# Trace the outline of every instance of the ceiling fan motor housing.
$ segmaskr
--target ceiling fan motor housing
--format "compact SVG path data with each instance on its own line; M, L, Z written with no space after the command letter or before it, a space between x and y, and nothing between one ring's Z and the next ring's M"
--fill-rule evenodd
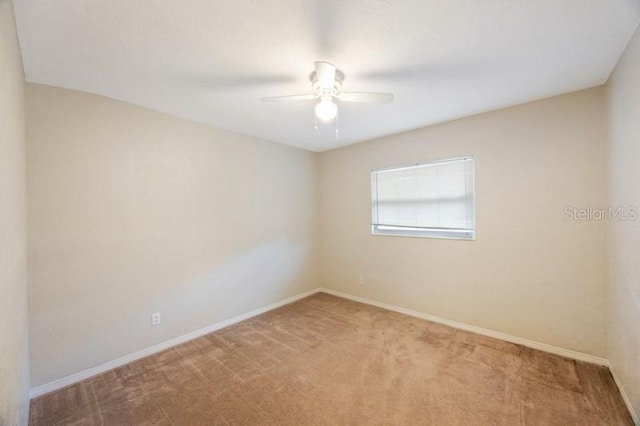
M316 70L310 74L309 78L312 83L313 90L321 97L325 97L329 96L333 97L337 95L340 90L345 76L343 72L337 69L336 68L333 88L329 89L322 87L318 78Z

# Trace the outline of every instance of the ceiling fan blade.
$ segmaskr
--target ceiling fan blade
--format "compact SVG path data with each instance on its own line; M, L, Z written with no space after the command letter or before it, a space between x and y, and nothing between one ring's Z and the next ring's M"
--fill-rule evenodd
M394 98L394 95L390 93L357 92L340 92L337 97L340 101L349 102L376 103L382 103L386 104L392 102Z
M301 95L291 95L287 96L267 97L261 98L261 102L267 102L290 101L295 101L312 100L318 98L318 94L305 94Z
M329 90L333 89L335 84L336 66L332 64L326 62L322 62L318 61L320 62L315 62L315 69L318 82L321 88Z

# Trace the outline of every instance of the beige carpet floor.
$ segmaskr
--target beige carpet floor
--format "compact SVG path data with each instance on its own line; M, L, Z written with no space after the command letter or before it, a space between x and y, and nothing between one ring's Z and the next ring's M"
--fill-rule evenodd
M31 406L31 425L415 425L633 425L607 368L568 359L320 293L303 300L33 400Z

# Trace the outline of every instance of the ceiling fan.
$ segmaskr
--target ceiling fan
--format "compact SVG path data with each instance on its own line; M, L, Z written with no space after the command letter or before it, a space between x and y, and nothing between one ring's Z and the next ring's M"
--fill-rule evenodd
M309 77L314 93L308 94L271 97L262 98L262 102L280 101L319 100L315 107L315 116L322 121L327 122L331 121L336 118L338 111L336 100L343 102L382 103L390 103L393 99L393 94L389 93L355 92L347 92L341 91L343 81L345 77L343 72L337 69L335 64L319 61L315 63L315 69Z

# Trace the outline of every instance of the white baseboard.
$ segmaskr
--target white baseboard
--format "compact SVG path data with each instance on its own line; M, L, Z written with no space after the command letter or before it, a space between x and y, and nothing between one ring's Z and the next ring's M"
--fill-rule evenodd
M450 320L432 315L388 304L330 289L321 288L321 291L340 297L374 306L415 317L449 326L455 328L521 345L546 352L555 354L569 358L609 367L609 361L604 358L559 347L523 338L492 330L479 327L456 321Z
M624 402L627 407L630 414L633 420L636 425L640 425L640 416L636 412L622 384L619 380L613 369L610 366L610 371L615 382L619 390Z
M31 389L30 394L31 399L35 398L105 372L178 345L253 317L291 303L319 292L321 288L316 288L251 311L197 330L152 346L122 357L50 382Z
M316 288L255 310L246 313L211 325L119 358L42 385L31 389L30 398L34 398L81 381L145 357L170 348L234 324L291 303L319 292L323 292L347 299L415 317L502 340L570 358L606 366L610 366L607 359L527 339L447 319L349 294L343 292L325 288ZM632 409L622 387L616 381L628 406ZM631 410L632 415L636 414Z

